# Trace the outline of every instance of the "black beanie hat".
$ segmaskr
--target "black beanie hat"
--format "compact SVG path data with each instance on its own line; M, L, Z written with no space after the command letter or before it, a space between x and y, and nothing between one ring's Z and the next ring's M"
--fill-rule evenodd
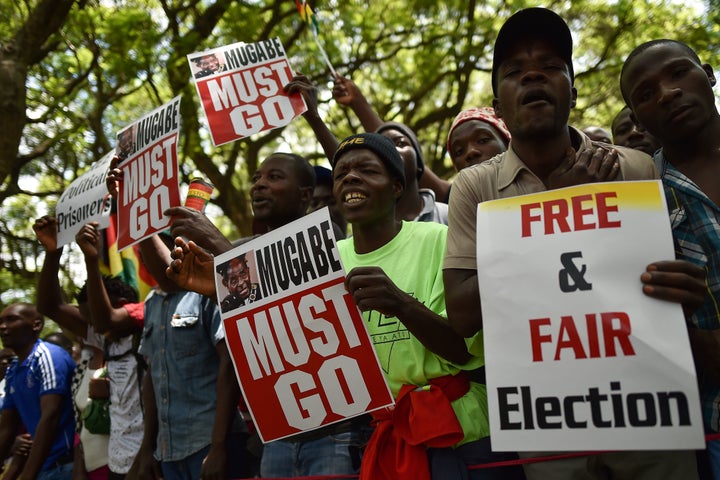
M349 136L341 141L333 157L333 171L341 156L350 150L361 149L366 149L371 151L377 155L387 168L391 176L395 177L401 180L403 187L406 185L405 181L404 163L393 142L386 137L377 133L362 133Z
M417 163L416 170L417 168L416 176L419 181L425 169L423 155L416 135L413 130L406 125L398 122L385 122L376 129L376 133L382 134L381 133L387 130L396 130L400 132L409 139L416 153Z

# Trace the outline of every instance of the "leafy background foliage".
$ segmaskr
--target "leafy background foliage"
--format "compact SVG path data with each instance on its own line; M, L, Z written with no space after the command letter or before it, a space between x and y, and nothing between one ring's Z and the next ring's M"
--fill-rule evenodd
M272 151L295 151L320 164L328 163L308 126L299 118L288 127L214 149L203 121L185 55L230 43L280 37L295 70L309 76L318 84L321 113L338 139L362 129L356 117L331 99L331 75L291 0L0 0L4 20L0 21L0 189L0 301L4 305L17 300L33 301L42 254L30 227L35 218L50 211L66 186L115 145L115 131L178 94L182 95L181 182L199 173L216 185L217 223L230 239L250 233L251 211L247 196L249 179L260 161ZM426 0L319 0L311 3L320 23L320 38L337 71L357 83L383 119L406 122L419 134L427 164L441 176L451 177L452 169L444 148L446 133L455 115L466 107L492 104L489 74L496 30L513 11L536 4L528 1ZM677 38L689 44L711 65L720 65L720 4L715 0L700 3L648 0L576 0L545 3L568 21L574 34L578 104L571 115L571 123L580 127L593 124L607 126L622 105L617 78L625 56L638 44L653 38ZM69 297L85 279L76 247L70 246L64 258L61 282Z

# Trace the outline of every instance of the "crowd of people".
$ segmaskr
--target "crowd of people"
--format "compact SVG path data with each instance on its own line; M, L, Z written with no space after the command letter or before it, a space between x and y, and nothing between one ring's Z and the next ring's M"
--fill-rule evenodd
M720 441L711 439L704 450L594 452L569 457L546 452L497 452L492 449L484 374L482 296L478 285L476 215L478 203L593 182L662 179L675 245L675 258L660 258L638 274L644 295L682 305L697 372L706 434L720 432L720 209L720 115L715 105L713 70L685 43L663 39L639 45L626 59L617 85L626 104L609 127L574 128L567 123L576 101L571 33L565 21L549 9L529 8L516 12L501 27L494 45L492 69L493 107L473 107L458 114L447 136L447 151L458 172L452 183L438 177L424 164L422 146L408 125L383 121L352 80L338 76L333 91L334 100L355 113L366 131L338 141L318 113L314 86L303 76L294 77L285 91L303 93L309 108L305 114L333 168L314 167L298 154L278 152L268 155L254 174L250 191L256 237L283 226L319 208L329 207L346 276L345 285L364 317L370 336L396 331L392 342L375 343L396 406L259 446L242 402L219 313L260 300L258 285L251 282L244 256L215 271L212 258L249 239L229 240L198 210L177 206L164 212L173 218L171 230L140 242L141 260L158 285L144 300L122 280L101 275L101 241L96 222L84 225L75 238L84 256L87 278L75 304L63 301L58 275L63 248L57 245L57 222L51 215L37 219L33 228L45 251L36 304L17 303L0 312L0 372L3 376L0 454L6 460L2 479L211 479L357 475L364 480L481 479L485 480L612 479L720 479ZM47 316L78 340L81 355L38 337ZM107 177L108 191L116 197L124 175L113 163ZM215 275L220 274L228 296L217 300ZM201 75L218 70L200 56ZM493 463L493 468L468 468Z

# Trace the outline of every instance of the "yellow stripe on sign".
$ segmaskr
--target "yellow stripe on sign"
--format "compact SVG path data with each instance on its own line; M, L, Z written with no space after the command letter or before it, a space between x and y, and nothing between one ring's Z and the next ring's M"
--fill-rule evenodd
M571 204L573 198L590 195L591 199L583 200L583 207L587 208L596 206L596 195L603 193L616 193L615 203L621 208L640 210L664 210L664 204L662 198L662 189L659 180L651 180L649 181L615 182L595 183L512 197L484 202L479 204L479 210L484 211L501 211L514 210L529 203L542 203L555 200L564 200Z

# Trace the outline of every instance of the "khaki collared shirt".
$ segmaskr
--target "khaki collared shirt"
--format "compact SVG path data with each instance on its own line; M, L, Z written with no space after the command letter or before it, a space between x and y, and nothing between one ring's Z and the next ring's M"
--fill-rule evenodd
M543 183L514 152L512 142L507 151L483 163L462 170L452 185L449 212L447 247L443 269L476 269L476 226L477 204L486 201L546 191L547 187ZM646 180L658 178L657 171L651 157L642 152L618 146L611 146L618 152L620 169L617 181ZM570 127L571 136L580 143L579 152L600 147L608 148L608 144L592 141L577 129Z

